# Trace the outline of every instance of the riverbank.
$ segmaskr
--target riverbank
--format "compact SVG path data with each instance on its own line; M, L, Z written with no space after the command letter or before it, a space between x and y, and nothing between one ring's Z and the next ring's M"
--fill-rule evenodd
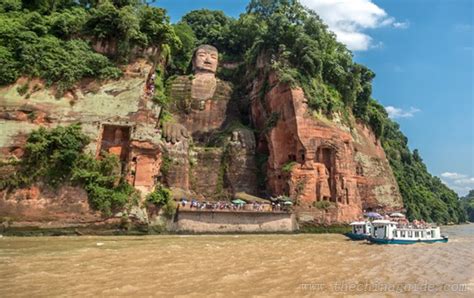
M168 230L162 225L155 226L139 225L130 225L126 228L120 225L111 225L98 227L94 225L85 226L57 227L50 228L35 226L10 227L6 228L4 226L0 228L0 235L7 236L24 237L53 236L135 236L158 235L231 235L282 234L343 234L351 230L349 225L336 224L338 225L300 225L298 230L290 231L206 231L190 231Z

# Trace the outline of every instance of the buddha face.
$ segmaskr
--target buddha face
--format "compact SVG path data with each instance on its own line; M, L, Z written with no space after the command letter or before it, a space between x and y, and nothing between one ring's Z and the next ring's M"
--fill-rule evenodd
M193 62L193 68L195 73L204 72L215 73L217 69L218 61L218 53L217 49L208 45L204 45L197 48L194 55Z

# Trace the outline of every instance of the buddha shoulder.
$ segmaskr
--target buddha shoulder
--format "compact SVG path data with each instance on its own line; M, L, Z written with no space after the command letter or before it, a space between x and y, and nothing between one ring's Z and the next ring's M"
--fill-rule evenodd
M196 88L198 84L193 76L189 75L184 75L173 78L169 84L170 88L170 97L177 100L182 99L189 98L193 92L193 87ZM229 99L232 93L233 87L232 83L225 81L216 78L216 82L214 96L213 94L212 99L218 100L222 100Z

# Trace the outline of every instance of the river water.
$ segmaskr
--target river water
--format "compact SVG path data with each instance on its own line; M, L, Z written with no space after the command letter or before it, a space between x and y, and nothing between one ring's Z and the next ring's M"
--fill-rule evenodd
M0 238L0 297L31 296L167 296L275 296L286 297L303 296L352 295L377 296L381 294L394 297L403 292L418 296L459 296L474 297L474 224L445 227L441 230L450 236L449 244L371 245L364 242L349 241L344 236L335 234L255 235L145 236L97 237L93 236L69 237L33 237L29 238L9 237Z

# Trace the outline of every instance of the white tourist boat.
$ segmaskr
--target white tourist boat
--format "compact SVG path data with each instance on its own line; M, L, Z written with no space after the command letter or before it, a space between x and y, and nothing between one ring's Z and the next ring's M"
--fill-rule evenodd
M364 240L369 238L371 234L372 229L372 225L370 221L355 221L357 222L353 222L350 224L351 228L351 232L344 234L348 237L353 240Z
M423 226L411 226L413 225L399 226L396 222L389 220L376 220L372 222L373 230L368 240L373 243L382 244L406 244L421 243L448 242L448 237L441 235L440 229L439 227Z

